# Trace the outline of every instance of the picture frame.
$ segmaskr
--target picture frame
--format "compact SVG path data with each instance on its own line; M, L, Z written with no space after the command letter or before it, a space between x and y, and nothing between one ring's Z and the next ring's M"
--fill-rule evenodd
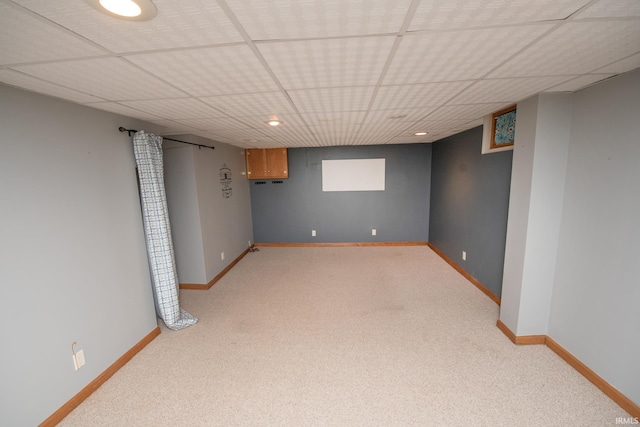
M517 105L513 105L511 106L496 112L492 114L491 118L490 149L493 149L513 146L515 138L515 132Z

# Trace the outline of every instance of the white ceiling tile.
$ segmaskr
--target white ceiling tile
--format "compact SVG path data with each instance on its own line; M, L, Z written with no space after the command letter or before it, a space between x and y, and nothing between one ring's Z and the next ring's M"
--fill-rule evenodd
M360 141L359 144L367 143L369 145L375 145L377 142L382 144L398 136L407 135L411 134L408 132L397 131L395 132L380 132L375 130L377 129L365 128L363 127L354 139L355 140Z
M167 120L165 119L161 120L153 119L148 119L149 122L164 128L163 135L190 133L198 131L193 127L171 120Z
M105 55L106 52L81 39L66 32L56 25L34 17L13 7L0 3L0 64L5 65L57 59L79 58L92 56Z
M80 103L93 102L99 102L104 100L69 88L62 87L48 82L43 81L31 76L7 69L0 69L0 82L28 90Z
M307 0L303 1L289 0L253 0L249 1L229 1L229 6L252 39L257 40L326 37L378 34L398 32L400 29L410 4L410 0Z
M615 74L589 74L587 75L583 75L565 82L558 85L545 90L545 92L573 92L586 87L595 83L613 76Z
M237 118L242 121L242 122L256 129L262 129L266 132L272 132L279 129L291 127L305 127L306 123L302 117L296 113L285 113L272 117L282 122L282 125L276 127L268 125L267 122L271 117L266 115L252 116L243 116Z
M305 121L310 126L325 126L361 124L364 120L366 112L362 111L350 112L331 112L305 113L301 114Z
M450 105L455 105L479 103L514 103L568 80L570 76L554 77L535 77L483 80L476 82L461 93L449 102Z
M269 138L283 145L292 146L318 146L320 145L314 133L308 127L284 126L279 126L268 131Z
M595 71L598 73L624 73L635 69L640 67L640 53L633 55L609 65L603 67Z
M552 27L550 24L517 27L467 30L444 32L414 33L403 37L398 50L383 82L384 85L396 84L419 83L476 79L481 78L503 61L516 53Z
M206 96L273 91L278 91L278 87L248 46L244 45L165 52L126 56L128 60L151 73L183 90L193 96Z
M287 144L292 143L296 146L300 146L301 142L304 141L312 145L317 145L315 135L308 126L305 118L297 114L286 114L278 117L284 122L279 126L274 127L264 123L265 119L263 116L249 117L243 117L242 120L246 122L266 136L271 140L276 141L282 144Z
M285 145L285 144L279 141L265 140L264 141L252 142L242 141L238 143L235 143L235 139L233 145L242 148L250 149L253 148L272 148L291 147L295 147L300 145L290 144ZM310 145L305 145L303 146L307 147Z
M154 120L160 119L160 117L155 116L146 112L138 110L113 102L98 102L94 103L90 103L84 104L89 107L111 112L125 116L149 121Z
M139 101L122 101L121 104L167 119L181 119L200 118L223 117L228 117L223 113L218 111L207 104L195 98L174 98L170 99L143 100Z
M381 145L388 144L395 140L398 136L386 136L366 135L360 134L350 142L354 145Z
M408 136L399 136L392 138L385 143L388 144L410 144L425 143L429 143L433 141L433 139L430 135L418 136L412 136L406 135Z
M257 45L261 53L285 89L293 89L372 85L376 84L393 45L395 37L362 37L356 38L314 40L282 42L261 43Z
M272 132L266 132L248 129L224 130L210 132L221 141L225 139L237 141L244 147L251 148L263 148L289 146L314 146L318 144L313 135L305 128L289 127L276 130Z
M386 86L381 86L378 91L371 109L407 108L408 109L424 107L439 106L444 104L450 99L459 94L462 90L474 82L472 81L459 81L455 82L448 82L421 84L404 85Z
M425 119L416 124L418 126L425 131L430 135L434 135L442 132L453 129L461 129L471 121L467 119L449 120L432 120Z
M357 139L380 140L388 140L400 135L414 135L414 132L408 123L404 123L405 128L391 129L386 128L382 130L380 127L372 126L372 127L364 125L359 131L357 135Z
M510 25L529 22L535 22L564 19L584 6L590 0L502 0L480 1L458 0L422 0L417 8L416 13L409 27L410 30L443 29L448 28L461 28L476 26Z
M367 114L365 122L367 124L378 123L376 124L395 126L395 123L413 123L423 118L434 111L436 111L436 107L424 107L422 108L410 109L398 108L386 110L370 110Z
M576 19L591 18L616 17L640 17L640 2L637 0L599 0L583 10L576 17Z
M490 77L546 76L555 75L585 74L638 52L640 48L640 21L590 22L581 22L577 21L566 23L511 59L491 73Z
M287 97L281 92L263 92L259 93L240 94L230 95L223 95L211 97L203 97L201 100L214 107L230 115L239 117L250 116L262 116L265 120L272 115L286 114L295 112Z
M374 89L373 87L348 87L344 88L311 89L307 90L294 90L288 92L294 103L301 113L327 112L346 111L359 111L366 110L371 99Z
M320 126L309 126L309 128L313 134L355 134L360 131L361 123L347 123L336 122Z
M215 147L217 143L221 143L233 145L240 148L246 148L239 144L235 144L232 142L236 141L232 138L226 138L212 133L199 130L190 132L191 135L195 135L209 140L209 142L205 141L205 144L211 146ZM239 156L241 151L239 151L238 154Z
M187 119L180 119L174 120L180 123L204 131L209 131L213 133L223 130L230 130L251 129L251 126L233 118L227 117L215 117L211 118Z
M470 120L480 118L506 107L505 102L501 103L478 104L462 105L458 105L444 106L439 108L424 118L428 120Z
M330 132L324 131L316 133L316 137L322 146L353 145L353 142L356 138L357 134L357 130L335 130Z
M217 129L209 131L212 135L215 135L218 140L234 140L243 141L248 143L267 142L271 142L274 140L265 133L259 130L248 128L230 128L226 129Z
M132 21L120 20L99 12L84 1L70 0L43 1L38 0L14 0L25 7L43 16L68 28L74 32L114 52L124 52L207 45L243 41L241 36L216 2L205 0L176 1L168 0L152 0L157 9L157 17L148 21Z
M110 100L150 99L161 93L163 97L175 97L184 96L183 93L118 58L100 58L63 62L42 64L14 67L18 71L64 86L76 89L94 96Z
M417 125L428 112L433 110L429 109L425 111L420 110L420 114L414 113L414 117L409 120L409 116L404 118L392 119L388 118L389 111L382 110L372 111L368 114L364 122L360 131L360 136L372 137L376 135L384 136L388 138L403 134L412 134L420 130Z

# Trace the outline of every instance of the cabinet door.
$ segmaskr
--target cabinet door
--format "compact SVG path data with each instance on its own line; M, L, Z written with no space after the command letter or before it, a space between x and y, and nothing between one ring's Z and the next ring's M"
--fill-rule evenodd
M267 149L266 154L267 174L269 178L288 178L288 157L286 148L280 148L276 149Z
M264 179L268 177L267 171L266 154L266 149L248 149L244 151L246 155L247 173L247 177L250 179Z
M245 149L247 169L247 175L248 179L288 178L288 156L286 147L276 149Z

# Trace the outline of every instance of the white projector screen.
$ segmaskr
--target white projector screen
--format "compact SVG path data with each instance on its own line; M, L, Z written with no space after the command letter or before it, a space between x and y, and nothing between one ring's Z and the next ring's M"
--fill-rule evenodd
M355 159L333 160L322 160L322 186L324 192L341 191L385 191L385 158L380 159Z

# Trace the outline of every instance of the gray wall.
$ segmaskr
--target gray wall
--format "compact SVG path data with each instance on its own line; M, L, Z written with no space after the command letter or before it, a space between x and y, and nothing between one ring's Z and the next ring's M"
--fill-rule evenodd
M191 283L200 284L207 283L203 239L201 229L194 161L194 153L190 146L177 144L167 144L164 148L165 184L172 236L179 281L183 283Z
M640 200L638 184L640 180L640 70L574 93L574 107L566 176L564 199L548 335L633 401L640 406L640 311L637 306L640 301L640 224Z
M517 336L546 335L548 331L548 322L555 271L558 239L561 219L568 148L570 143L573 97L570 93L539 94L518 104L518 119L516 127L508 227L507 231L505 264L503 280L503 295L500 318Z
M278 242L298 243L305 242L363 242L428 241L428 236L431 153L431 144L407 144L407 145L294 148L288 150L289 176L282 184L274 184L268 179L264 185L256 185L255 181L251 181L251 202L255 241L259 243ZM386 182L385 191L367 192L322 192L322 160L337 159L359 159L364 158L386 158ZM317 237L311 237L311 229L317 230ZM378 231L376 236L370 235L373 227Z
M173 138L196 143L216 146L214 150L175 143L165 150L165 179L179 279L181 283L206 284L226 267L245 250L253 240L249 183L246 177L244 151L240 148L190 135L178 135ZM223 197L219 174L223 166L231 170L231 196L227 198ZM226 259L220 259L223 251Z
M131 138L117 131L118 126L139 127L142 123L123 117L0 85L0 263L0 297L4 318L0 325L0 426L33 426L42 422L157 326L145 247ZM85 352L86 364L80 371L74 371L71 348L73 341Z
M433 143L431 202L429 233L429 242L441 251L497 296L501 296L501 290L511 170L512 151L506 151L481 155L482 127L478 127ZM462 258L462 250L467 252L466 262Z

